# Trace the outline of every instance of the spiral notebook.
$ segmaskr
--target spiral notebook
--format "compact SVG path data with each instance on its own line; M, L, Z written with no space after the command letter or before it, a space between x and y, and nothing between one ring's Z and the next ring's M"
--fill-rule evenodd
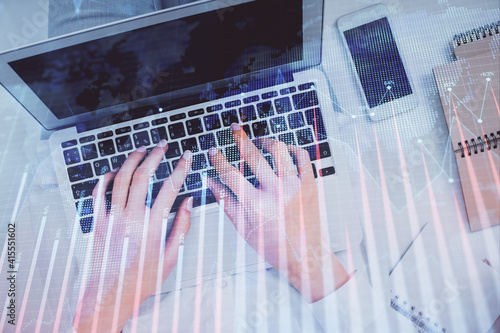
M389 280L391 301L390 306L412 324L418 333L487 332L500 314L500 275L468 249L466 245L473 246L481 237L472 238L452 237L443 238L432 224L427 224L392 272ZM490 252L488 257L494 257L495 253ZM469 234L474 236L478 234Z
M500 141L500 44L499 21L455 36L453 40L453 45L456 61L433 69L438 88L456 159L470 228L473 231L500 224Z

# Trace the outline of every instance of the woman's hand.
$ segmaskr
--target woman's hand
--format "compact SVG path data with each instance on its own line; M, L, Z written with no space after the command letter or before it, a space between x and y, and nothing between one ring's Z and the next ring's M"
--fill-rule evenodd
M322 231L317 189L308 152L295 146L287 146L281 142L270 139L260 139L261 148L272 155L276 169L275 173L262 154L237 124L232 124L232 130L241 155L257 178L260 184L257 189L243 177L242 172L230 164L218 150L212 148L209 153L222 183L226 185L234 194L236 198L219 182L209 179L208 185L219 202L223 197L225 211L242 237L256 250L258 254L282 273L310 303L321 299L341 286L350 278L323 238ZM293 159L297 162L295 167Z
M165 241L168 215L182 185L191 167L191 152L185 152L171 176L166 179L152 207L148 208L145 203L150 193L150 180L162 159L167 148L167 142L162 140L144 160L147 151L143 146L130 155L118 172L114 171L106 174L98 183L93 191L94 209L94 221L92 259L92 266L88 276L85 293L79 304L73 323L75 329L79 331L120 331L130 317L144 300L151 296L169 275L177 261L179 246L183 243L190 226L190 218L192 206L192 197L183 201L168 237ZM110 183L113 182L111 209L107 212L105 194Z

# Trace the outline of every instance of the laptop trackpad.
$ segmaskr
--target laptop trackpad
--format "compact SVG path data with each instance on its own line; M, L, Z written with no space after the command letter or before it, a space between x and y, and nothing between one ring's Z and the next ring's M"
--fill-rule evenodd
M231 221L224 213L220 214L218 206L217 209L211 209L207 214L192 217L191 228L184 244L183 258L174 269L173 273L177 281L181 281L185 282L192 279L194 285L204 280L217 278L221 274L227 275L236 273L245 270L255 270L257 266L263 266L264 268L268 265L261 265L266 262L259 257L255 251L244 240L236 231Z

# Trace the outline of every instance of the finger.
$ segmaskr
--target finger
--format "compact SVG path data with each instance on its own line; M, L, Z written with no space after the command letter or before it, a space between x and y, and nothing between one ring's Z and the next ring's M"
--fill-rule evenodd
M117 173L117 168L111 172L106 173L98 182L94 188L92 195L93 199L93 205L94 215L98 217L106 216L107 214L106 207L108 203L107 203L105 195L108 187L110 183L115 177Z
M191 213L193 205L193 198L191 197L183 201L176 215L172 229L164 246L165 246L163 270L163 279L166 279L176 264L177 264L179 247L184 244L185 238L191 226Z
M283 142L270 139L259 139L263 149L269 152L272 156L275 164L278 177L285 177L283 178L292 177L296 177L297 175L293 161L290 155L288 147Z
M141 209L145 208L145 202L148 194L150 181L162 159L168 146L166 140L161 140L144 161L134 172L126 207L130 207L133 209Z
M117 206L125 208L129 192L130 185L133 174L139 164L143 159L146 153L146 147L142 146L132 153L131 153L120 169L116 175L113 187L112 206Z
M220 151L212 147L209 151L209 155L213 165L215 168L222 182L229 187L238 198L239 202L243 202L248 195L252 197L256 196L258 190L254 188L252 184L248 182L240 172L240 171L230 164Z
M183 154L172 174L164 181L158 195L152 208L152 216L159 219L168 217L172 206L191 168L192 159L192 155L191 151L187 150Z
M276 175L260 151L248 137L245 131L241 130L240 125L233 123L231 126L236 143L237 142L240 154L247 163L263 187L270 186L274 186L276 178Z
M300 179L303 181L314 181L314 176L311 162L309 153L305 150L293 145L286 146L290 152L294 155L297 161L297 167Z
M241 207L237 200L233 198L231 193L223 186L218 182L210 178L207 178L207 185L214 195L220 207L222 199L224 202L224 211L236 227L238 226L238 219L244 217L239 213L244 213L239 211Z

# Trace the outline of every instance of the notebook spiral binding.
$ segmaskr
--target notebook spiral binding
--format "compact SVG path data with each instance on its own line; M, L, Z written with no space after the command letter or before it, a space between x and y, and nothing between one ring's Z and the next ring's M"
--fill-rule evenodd
M447 329L441 326L439 322L434 322L430 317L426 317L422 311L418 311L414 306L410 305L407 301L401 300L398 295L394 295L391 299L391 307L405 317L408 318L417 329L419 333L446 333Z
M461 157L465 158L466 154L471 157L472 153L476 154L481 153L485 151L485 146L487 151L498 148L498 142L500 139L500 130L495 133L485 134L484 138L480 137L474 138L467 140L463 143L459 141L458 145L461 151Z
M490 24L486 24L485 26L470 30L460 34L455 35L453 39L453 44L455 47L472 42L486 38L488 35L491 36L494 34L499 34L500 25L500 21L497 21Z

